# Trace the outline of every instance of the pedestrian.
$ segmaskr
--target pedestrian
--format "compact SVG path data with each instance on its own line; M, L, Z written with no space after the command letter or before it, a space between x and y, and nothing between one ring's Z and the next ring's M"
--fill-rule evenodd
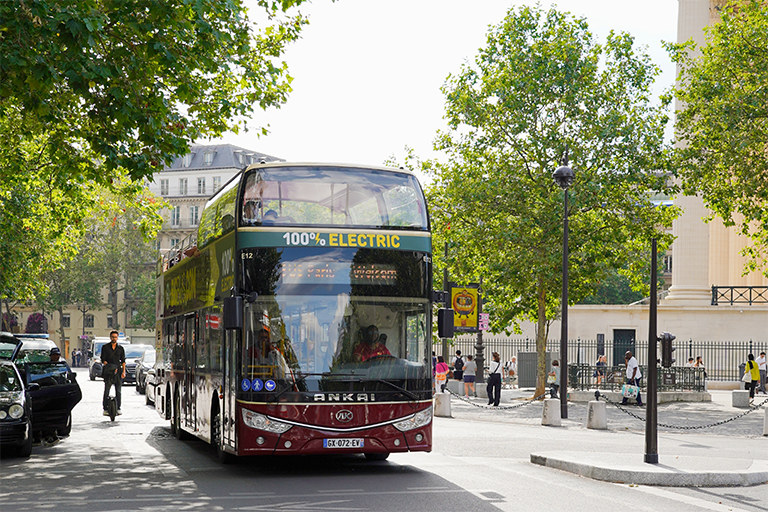
M758 385L760 391L764 394L766 394L766 375L767 363L766 356L765 352L761 352L759 356L756 358L756 362L758 365L760 377Z
M626 382L631 385L638 387L638 393L636 398L637 406L643 407L641 395L639 389L642 376L637 359L633 355L631 351L627 351L625 354L626 372ZM622 401L622 405L627 405L627 397L623 397Z
M607 360L605 354L599 355L595 365L596 369L593 375L596 379L596 385L599 387L603 380L605 376L605 370L607 366Z
M446 388L447 380L450 373L450 369L444 360L443 356L437 356L437 363L435 367L435 389L440 391L444 393Z
M476 373L477 367L476 363L473 359L473 355L469 354L467 356L467 361L464 367L463 378L463 389L465 397L469 398L469 393L468 389L472 391L472 396L476 397L477 396L475 388Z
M50 349L49 354L49 358L51 362L59 362L61 359L61 352L59 348L58 347L54 347Z
M513 356L510 360L505 363L504 368L506 375L507 382L510 388L514 388L514 381L516 380L517 366L516 357Z
M745 372L743 380L746 378L745 383L745 390L749 390L750 403L754 399L755 391L757 385L760 379L759 367L755 360L754 355L750 353L748 356L748 360L744 370Z
M698 378L702 380L703 382L704 389L706 390L706 381L707 375L704 364L703 363L702 356L697 356L695 362L694 367L702 369L699 375L698 374Z
M559 399L558 390L559 392L560 375L560 371L561 371L558 360L554 360L550 371L548 375L547 381L550 386L550 397L555 399Z
M102 403L103 407L103 415L108 416L107 403L111 386L114 385L115 389L115 396L117 408L117 414L121 416L121 383L126 374L125 369L126 358L124 348L117 343L119 334L116 330L110 332L110 343L104 345L101 350L102 374L105 383Z
M453 364L454 369L453 372L453 377L457 380L462 381L464 365L465 365L464 361L461 355L461 351L456 349L456 355Z
M693 357L689 357L687 362L685 366L688 367L694 367L695 365L694 359Z
M499 406L501 396L502 374L502 364L500 360L500 356L498 352L492 352L492 361L490 364L488 381L487 386L488 405Z

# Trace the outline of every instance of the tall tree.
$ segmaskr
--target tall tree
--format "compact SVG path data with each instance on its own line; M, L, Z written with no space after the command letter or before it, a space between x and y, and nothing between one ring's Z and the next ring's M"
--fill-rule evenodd
M536 322L539 360L536 396L543 394L545 377L544 356L549 326L560 310L563 194L551 176L567 155L577 177L570 191L569 300L575 302L593 293L597 283L615 269L623 269L638 288L648 264L650 238L657 237L663 248L671 239L663 230L670 225L675 209L652 208L652 193L667 189L664 127L667 121L663 105L652 104L650 87L659 69L634 47L631 36L611 33L603 45L595 42L585 20L554 10L526 7L511 10L500 24L490 29L486 43L472 63L466 63L458 74L449 77L444 87L448 130L440 134L435 145L449 156L448 162L427 162L423 167L435 177L429 193L437 234L435 243L450 242L448 266L452 275L474 280L483 277L486 312L490 312L493 330L507 329L525 318Z
M25 299L36 296L34 276L75 255L80 221L90 215L89 190L94 183L109 186L127 175L135 182L150 176L176 156L186 152L190 141L241 129L256 110L283 104L290 89L290 78L281 56L287 44L298 37L305 18L290 11L304 0L257 0L256 24L241 1L181 0L154 2L143 0L75 0L61 3L42 0L11 0L0 3L0 141L0 282L0 296ZM128 199L136 189L120 188Z
M706 45L698 49L693 41L667 47L680 70L679 81L674 92L681 106L676 118L676 136L680 143L675 165L685 192L689 194L700 194L708 208L723 219L726 225L735 225L756 243L746 251L749 270L762 267L765 274L765 252L768 247L768 4L760 0L732 2L721 11L721 20L708 28Z

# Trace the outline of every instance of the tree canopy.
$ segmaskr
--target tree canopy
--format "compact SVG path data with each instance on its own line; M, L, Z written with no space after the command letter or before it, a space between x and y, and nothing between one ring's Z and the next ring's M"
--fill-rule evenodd
M505 329L526 318L538 324L537 349L543 356L549 323L559 313L563 227L563 194L553 180L552 172L568 158L576 178L569 192L569 300L575 303L593 293L598 283L616 269L623 269L638 288L649 266L651 238L656 237L664 248L671 240L663 229L671 225L674 208L653 208L652 195L667 188L668 155L663 133L667 118L663 104L652 102L650 87L659 71L646 55L636 49L630 35L611 33L603 45L596 43L584 20L553 10L526 7L511 10L500 24L490 29L485 47L444 84L448 128L438 136L436 147L448 154L448 161L423 163L434 179L428 191L436 233L436 247L448 240L451 279L476 282L482 275L484 286L484 311L490 313L493 331ZM539 386L543 389L543 357L539 357Z
M0 286L0 296L24 299L36 296L35 276L76 254L75 240L83 233L82 221L94 214L93 184L106 186L129 200L140 201L142 181L186 150L195 139L239 130L256 110L283 103L290 89L290 78L281 56L287 44L296 39L305 21L301 15L287 12L303 0L258 0L258 23L251 19L242 1L182 0L151 2L144 0L17 0L0 3L0 141Z
M738 225L741 232L758 242L748 251L751 258L750 268L755 268L764 264L763 254L768 246L768 4L758 0L734 2L721 11L721 20L707 29L706 44L698 49L694 41L667 46L680 71L679 80L674 92L681 105L676 117L676 137L679 144L675 166L685 192L689 194L700 194L706 205L729 225Z

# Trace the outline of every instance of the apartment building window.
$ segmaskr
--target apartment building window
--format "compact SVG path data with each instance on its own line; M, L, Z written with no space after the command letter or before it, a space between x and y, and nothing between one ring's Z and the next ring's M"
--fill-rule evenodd
M199 222L199 207L197 206L190 206L190 225L193 226L197 226Z
M185 197L188 193L188 179L186 178L180 178L179 181L179 194Z
M204 153L204 164L206 165L210 165L212 164L215 153L216 152L211 151Z
M93 328L94 326L94 315L92 314L85 314L84 317L84 327L87 328Z
M205 195L206 193L206 180L203 176L203 178L197 178L197 193L200 195Z
M187 153L182 159L182 165L187 168L190 167L192 161L193 155L193 153Z
M107 327L109 328L113 328L114 326L113 318L112 314L107 314Z
M220 176L217 176L213 177L213 191L214 193L218 191L221 187L221 178Z
M171 238L171 248L175 247L179 242L179 239L177 238Z
M167 179L161 179L160 182L160 194L161 196L165 196L169 195L169 180Z
M179 226L180 224L180 206L174 206L171 211L171 222L172 226Z
M70 328L71 321L70 314L68 313L64 313L66 314L63 314L61 319L61 323L64 328Z

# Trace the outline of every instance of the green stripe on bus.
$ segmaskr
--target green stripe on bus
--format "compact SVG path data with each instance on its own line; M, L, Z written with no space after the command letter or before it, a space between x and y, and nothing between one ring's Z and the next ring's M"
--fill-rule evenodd
M417 236L386 232L328 232L294 231L277 232L273 231L256 232L250 231L241 231L238 235L238 250L253 247L342 247L365 248L431 252L431 238L427 236Z

